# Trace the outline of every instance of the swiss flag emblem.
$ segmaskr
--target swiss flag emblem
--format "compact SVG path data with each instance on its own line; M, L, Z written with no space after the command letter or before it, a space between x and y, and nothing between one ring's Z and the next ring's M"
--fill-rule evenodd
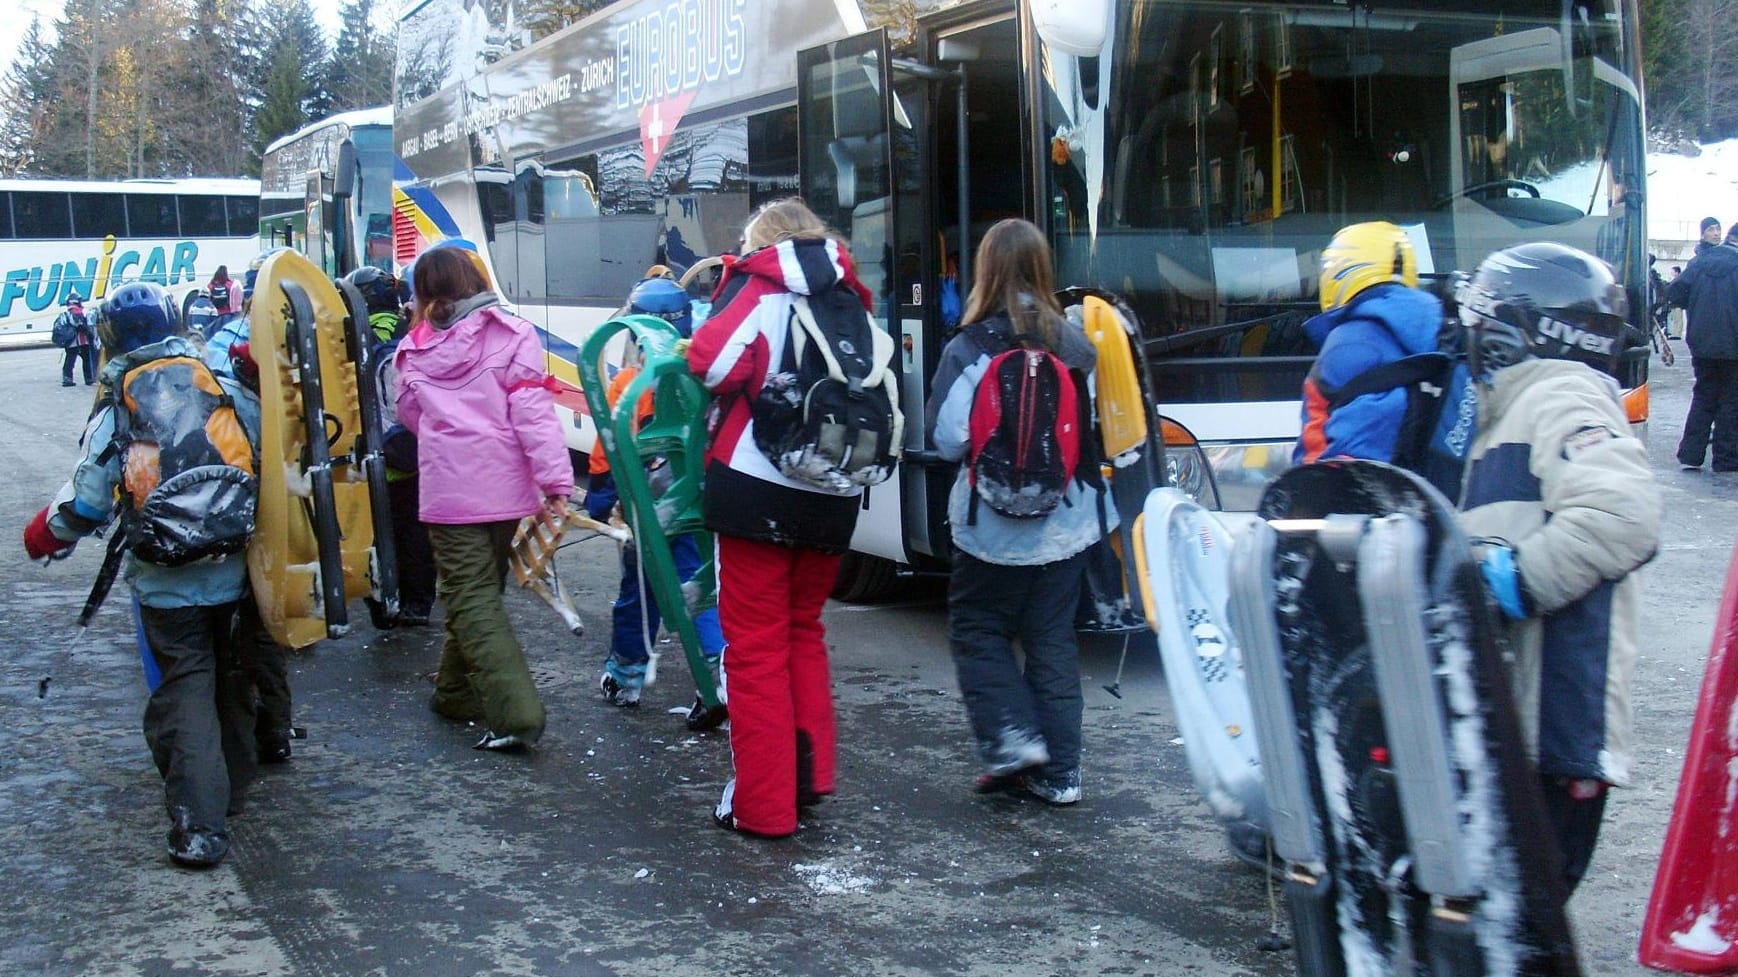
M651 176L666 149L683 115L697 94L694 89L664 100L650 103L641 108L639 115L641 144L645 160L645 171L647 178Z

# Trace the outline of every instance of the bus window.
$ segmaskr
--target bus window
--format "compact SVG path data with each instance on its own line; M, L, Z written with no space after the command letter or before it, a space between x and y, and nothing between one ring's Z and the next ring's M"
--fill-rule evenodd
M176 214L175 197L163 194L127 194L126 199L128 226L132 236L163 238L180 236Z
M259 201L257 197L226 197L229 232L232 236L252 235L256 232L259 220Z
M71 193L70 197L74 237L101 239L106 235L127 236L128 232L122 196L110 193Z
M183 235L188 237L223 236L228 235L224 206L224 198L216 196L188 196L179 197L180 224Z
M576 300L591 294L590 285L596 268L577 259L582 255L595 255L601 214L596 189L597 157L588 156L544 169L543 180L546 255L573 256L573 260L558 260L546 264L547 295L551 299Z
M17 237L23 239L68 239L73 237L67 195L63 192L37 192L21 191L13 193L14 225Z
M0 193L0 239L13 239L13 235L11 193Z

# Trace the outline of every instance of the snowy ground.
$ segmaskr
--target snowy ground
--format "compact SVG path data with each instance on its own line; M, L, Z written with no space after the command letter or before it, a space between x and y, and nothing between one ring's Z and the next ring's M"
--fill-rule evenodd
M1652 153L1647 157L1647 195L1648 237L1651 242L1696 241L1702 218L1714 216L1726 227L1738 222L1738 139L1702 146L1700 156L1691 157L1670 153Z

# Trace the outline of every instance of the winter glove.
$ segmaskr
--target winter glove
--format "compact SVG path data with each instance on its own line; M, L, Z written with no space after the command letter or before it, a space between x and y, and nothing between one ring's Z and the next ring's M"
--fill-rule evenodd
M592 483L585 496L586 515L599 522L607 521L618 500L618 495L613 482L613 478L607 475L593 477ZM602 450L600 445L597 450Z
M74 543L61 540L51 532L47 524L49 511L47 506L36 515L26 527L23 535L24 543L27 553L32 560L50 560L64 557L70 553Z
M680 339L673 345L672 352L678 357L686 358L691 344L691 338L685 337Z
M1480 559L1480 568L1490 594L1508 618L1519 620L1530 617L1523 597L1520 576L1514 558L1514 550L1509 546L1493 543L1486 545Z

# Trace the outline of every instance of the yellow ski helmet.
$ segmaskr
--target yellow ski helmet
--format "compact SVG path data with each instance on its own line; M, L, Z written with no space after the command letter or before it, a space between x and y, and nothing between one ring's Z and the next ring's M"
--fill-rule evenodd
M1350 224L1337 232L1322 253L1319 284L1320 306L1325 311L1344 306L1363 290L1378 284L1395 282L1414 288L1418 281L1416 256L1410 237L1397 225L1383 221Z

